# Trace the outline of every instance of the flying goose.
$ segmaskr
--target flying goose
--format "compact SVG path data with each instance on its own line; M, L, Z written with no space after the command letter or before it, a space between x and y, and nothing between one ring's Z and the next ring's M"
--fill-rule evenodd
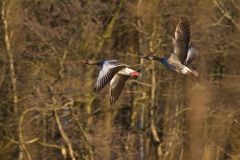
M98 94L102 88L103 89L110 81L110 104L114 104L116 102L120 95L124 87L125 82L130 78L136 79L137 78L142 75L140 73L128 67L128 65L118 62L120 61L114 60L102 60L98 61L88 60L82 60L82 63L92 65L96 65L101 66L101 70L100 71L94 87L94 92Z
M195 76L199 76L198 75L197 71L194 70L187 67L195 58L197 53L195 48L193 48L190 42L190 31L189 22L187 18L186 17L182 17L179 22L175 30L175 31L174 37L172 37L173 48L173 52L168 58L166 57L158 57L151 54L143 57L144 58L148 60L155 60L160 62L168 68L179 73L184 74L191 74Z

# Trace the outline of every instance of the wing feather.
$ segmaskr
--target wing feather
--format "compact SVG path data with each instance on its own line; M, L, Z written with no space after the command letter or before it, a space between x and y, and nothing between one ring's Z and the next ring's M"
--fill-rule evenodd
M189 45L190 37L190 31L189 22L187 18L186 17L182 17L184 18L181 18L176 28L174 36L172 39L174 53L172 53L170 57L172 60L179 61L182 63L184 63L187 56L188 49Z
M116 74L115 75L111 81L110 84L110 103L113 104L116 102L120 95L124 87L126 81L128 80L129 76L124 75L120 75Z
M116 73L126 67L126 65L125 64L121 64L117 61L113 60L115 61L111 60L113 61L108 61L104 63L100 71L96 82L94 88L94 92L99 93L101 89L102 89L109 83Z
M184 63L186 65L188 65L198 56L198 52L195 48L191 47L190 47L187 54L187 57Z

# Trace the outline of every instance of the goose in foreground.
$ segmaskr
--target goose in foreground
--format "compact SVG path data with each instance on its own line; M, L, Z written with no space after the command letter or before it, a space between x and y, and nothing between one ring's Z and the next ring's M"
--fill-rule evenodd
M190 42L190 31L189 22L187 18L186 17L182 17L179 22L175 30L174 38L173 36L172 38L173 48L173 52L168 58L166 57L158 57L151 54L143 57L144 58L148 60L155 60L160 62L168 68L182 74L191 74L195 76L199 76L198 75L197 71L194 70L187 67L195 58L197 53L195 49L192 46Z
M135 79L142 75L140 73L128 67L128 65L118 62L120 61L114 60L103 60L99 61L87 60L82 60L82 63L92 65L96 65L101 66L101 70L100 71L96 82L94 87L94 91L95 93L99 93L101 89L103 89L110 81L110 103L113 104L116 102L120 95L124 87L125 82L130 78L131 78Z

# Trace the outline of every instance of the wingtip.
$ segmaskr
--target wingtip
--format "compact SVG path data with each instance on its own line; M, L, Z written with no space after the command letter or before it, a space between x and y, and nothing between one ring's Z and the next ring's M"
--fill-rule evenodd
M179 19L182 21L189 21L189 20L188 16L183 16Z
M184 24L189 26L190 25L189 20L190 19L186 16L182 17L181 17L179 21L179 25L183 25Z
M98 95L99 93L99 89L95 87L94 86L93 91L94 93Z

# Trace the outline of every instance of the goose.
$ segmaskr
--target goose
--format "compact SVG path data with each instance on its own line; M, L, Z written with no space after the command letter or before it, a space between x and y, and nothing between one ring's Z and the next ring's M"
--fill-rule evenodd
M82 60L82 63L85 64L92 65L96 65L101 66L101 68L98 76L93 90L97 95L109 82L110 84L110 104L113 105L118 99L124 87L125 83L129 78L136 79L141 76L141 73L138 72L130 68L129 67L128 65L118 62L120 61L114 60L102 60L98 61L88 60Z
M170 69L176 72L183 74L191 74L195 76L199 76L198 75L197 71L194 70L187 67L195 58L197 54L197 53L196 49L192 47L192 45L190 41L190 31L189 22L187 17L182 17L177 25L175 30L174 37L172 37L173 48L173 52L168 58L166 57L160 57L150 54L146 56L143 56L144 59L151 60L155 60L160 62L165 66Z

